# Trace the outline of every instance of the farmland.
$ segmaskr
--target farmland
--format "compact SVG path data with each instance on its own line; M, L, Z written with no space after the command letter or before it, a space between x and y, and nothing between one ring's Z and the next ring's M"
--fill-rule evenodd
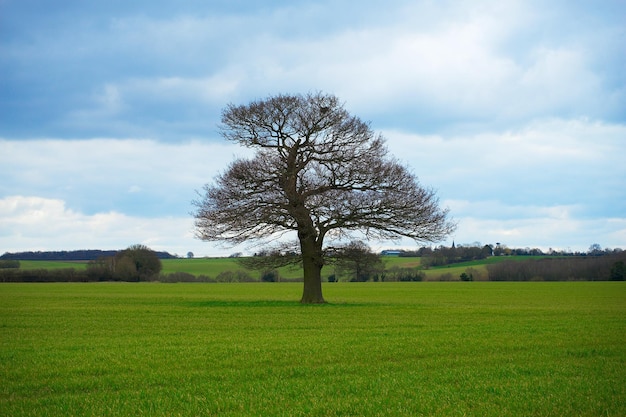
M60 284L1 284L0 294L0 416L116 416L139 415L164 416L413 416L417 415L484 416L553 415L564 416L626 416L626 283L618 282L502 283L482 282L460 283L326 283L324 289L328 305L306 307L298 303L301 283L198 284L120 283Z
M203 275L214 277L225 271L236 271L245 270L235 258L197 258L187 259L180 258L176 259L162 259L163 268L162 273L167 274L178 272L183 272L197 276ZM526 256L510 256L508 257L493 257L479 261L469 262L441 267L436 267L425 270L426 280L439 280L442 275L446 275L457 281L459 275L469 267L480 273L486 274L486 264L507 260L524 260L530 258ZM21 269L47 269L52 270L72 268L83 270L86 266L86 262L42 261L21 261ZM386 268L398 267L403 268L420 268L420 257L382 257ZM303 272L297 267L284 267L279 269L282 278L291 279L301 278ZM323 277L332 273L332 265L322 271ZM254 271L248 271L254 278L259 274Z

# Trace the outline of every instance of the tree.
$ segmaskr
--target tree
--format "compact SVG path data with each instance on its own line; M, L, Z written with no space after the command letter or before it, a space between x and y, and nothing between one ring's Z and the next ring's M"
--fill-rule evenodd
M276 247L263 250L251 257L242 257L236 258L239 264L248 269L256 270L264 272L270 270L274 270L286 266L302 266L302 257L297 254L292 244L284 243Z
M115 268L114 279L122 281L140 281L140 277L139 272L136 265L133 260L130 256L120 256L115 258L114 262Z
M102 281L107 280L136 281L146 280L158 274L162 270L162 265L157 253L145 246L137 244L116 253L115 256L101 257L95 260L89 261L87 265L87 275L89 279Z
M592 243L594 244L590 245L588 252L588 256L589 255L597 256L602 254L602 250L601 245L597 243Z
M338 275L348 275L351 281L366 281L375 276L380 276L384 271L384 265L380 256L372 252L368 245L360 241L353 241L347 245L333 251L332 255Z
M162 267L161 262L156 253L146 246L138 244L136 244L120 252L116 256L116 261L115 274L123 276L123 280L131 279L144 280L157 274L161 271Z
M612 266L610 272L610 280L615 281L624 281L626 278L626 267L624 261L616 261Z
M286 232L296 232L302 259L304 282L301 303L323 303L321 280L321 270L325 262L324 241L327 237L344 238L352 232L361 231L367 238L390 239L405 236L420 242L441 240L454 229L454 224L448 220L448 211L440 208L433 190L422 187L413 173L388 154L383 137L375 134L368 124L349 114L335 96L317 93L304 95L278 95L244 105L228 105L222 112L221 133L225 139L256 150L254 157L237 159L210 184L205 185L202 198L194 203L198 211L194 213L197 236L201 239L237 244L252 240L275 239Z
M97 259L88 261L86 269L87 276L92 280L99 281L105 281L112 280L114 276L116 263L114 257L106 257L102 256Z
M464 272L460 274L460 277L461 281L473 281L473 275L470 271L469 275L467 272Z

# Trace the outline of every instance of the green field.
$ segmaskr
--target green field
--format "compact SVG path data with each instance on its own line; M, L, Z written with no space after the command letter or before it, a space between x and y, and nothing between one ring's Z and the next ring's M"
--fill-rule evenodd
M170 274L176 272L183 272L198 276L203 275L215 278L222 272L231 271L245 270L238 262L236 258L195 258L191 259L181 258L176 259L165 259L161 260L163 268L161 274ZM46 261L20 261L20 268L25 270L40 269L56 270L72 268L77 269L83 269L87 267L87 262ZM281 277L286 278L302 278L302 273L300 268L279 268ZM259 278L260 272L258 271L247 271L254 278Z
M84 269L87 265L87 261L77 261L73 262L69 261L38 261L20 260L20 269L28 270L35 269L46 269L51 270L68 269L72 268L77 269Z
M507 283L334 283L323 286L329 305L300 306L301 284L199 284L119 283L67 284L0 284L0 416L518 416L626 416L626 282Z
M181 259L162 259L163 274L169 274L175 272L185 272L196 276L205 275L214 278L223 272L228 271L245 270L235 258L201 258ZM459 276L470 267L480 274L486 275L486 265L490 263L512 260L530 259L530 257L521 257L511 256L509 257L494 257L483 260L432 268L424 271L428 280L439 280L442 275L449 274L453 280L458 280ZM48 269L53 270L70 268L81 269L86 267L87 262L37 261L20 261L22 269ZM382 257L386 268L398 267L405 268L420 268L420 257ZM284 267L279 269L280 277L288 279L302 278L302 270L297 267ZM322 270L322 276L326 277L334 272L330 266ZM246 270L253 278L258 279L261 272Z
M235 258L195 258L193 259L170 259L162 260L163 269L161 273L168 274L174 272L186 272L198 276L203 275L215 277L222 272L229 271L243 270L248 272L253 278L259 278L260 271L253 271L244 269ZM302 270L299 268L280 268L280 275L284 278L302 278Z

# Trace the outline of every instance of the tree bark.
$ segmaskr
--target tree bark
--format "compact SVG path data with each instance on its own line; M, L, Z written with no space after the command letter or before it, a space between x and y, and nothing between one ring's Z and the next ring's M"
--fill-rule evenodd
M303 265L304 280L303 293L301 300L301 304L321 304L325 303L322 293L321 271L323 266L323 257L321 248L314 236L304 236L300 235L300 241Z

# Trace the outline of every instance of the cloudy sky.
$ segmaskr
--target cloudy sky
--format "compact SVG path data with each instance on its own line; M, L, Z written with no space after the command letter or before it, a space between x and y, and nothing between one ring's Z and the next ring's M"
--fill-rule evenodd
M427 1L423 0L277 0L271 1L211 0L144 1L0 0L0 253L31 250L118 249L137 243L179 254L222 255L247 248L226 248L194 239L191 202L201 188L237 156L246 156L246 151L224 142L216 130L222 108L229 103L242 104L279 93L327 92L342 98L347 109L387 137L389 150L412 168L423 184L433 188L458 224L458 231L444 243L503 243L509 246L585 250L595 242L605 248L626 247L626 5L624 1L528 0ZM391 242L369 242L373 248L396 247Z

